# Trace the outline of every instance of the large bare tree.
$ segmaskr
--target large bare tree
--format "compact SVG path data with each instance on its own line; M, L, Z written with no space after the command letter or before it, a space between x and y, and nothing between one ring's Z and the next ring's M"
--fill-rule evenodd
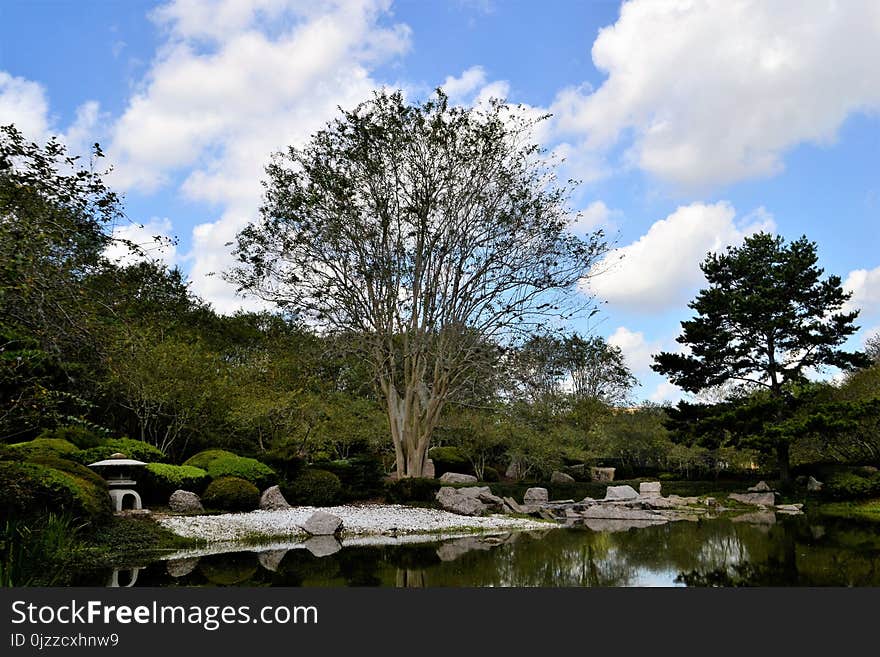
M422 104L407 104L400 93L377 92L372 99L328 124L302 148L289 147L267 166L266 191L259 218L238 235L235 251L239 264L225 275L243 291L299 312L327 332L347 334L371 364L388 414L399 476L421 476L431 438L445 403L467 384L473 368L485 365L486 351L517 333L568 317L588 301L575 293L577 283L606 250L601 232L582 239L567 230L575 218L567 207L571 184L558 184L553 165L530 139L536 121L498 101L478 110L454 107L440 90Z

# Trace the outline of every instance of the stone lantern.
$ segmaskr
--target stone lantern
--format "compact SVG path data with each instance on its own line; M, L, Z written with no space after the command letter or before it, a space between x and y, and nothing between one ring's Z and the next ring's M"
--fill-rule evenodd
M101 468L101 472L107 482L109 489L109 493L116 512L123 511L124 501L127 496L132 496L132 509L138 510L142 509L142 503L140 495L133 489L136 484L133 473L136 468L146 466L145 462L127 458L124 454L114 453L107 459L90 464L89 467L96 468Z

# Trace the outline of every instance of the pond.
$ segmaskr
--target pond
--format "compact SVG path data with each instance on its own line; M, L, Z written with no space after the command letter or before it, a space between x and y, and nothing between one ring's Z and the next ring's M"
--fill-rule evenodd
M341 546L333 538L312 539L312 544L245 548L213 554L178 554L176 558L143 563L138 568L78 573L75 585L158 586L368 586L377 587L592 586L615 587L682 586L880 586L880 526L849 521L767 515L747 522L727 518L607 531L578 527L492 536L467 536L449 540L403 544Z

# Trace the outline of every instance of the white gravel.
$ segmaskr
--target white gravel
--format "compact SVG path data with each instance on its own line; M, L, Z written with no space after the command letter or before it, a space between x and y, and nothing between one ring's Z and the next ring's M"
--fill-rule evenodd
M426 534L455 532L464 530L489 533L501 531L544 529L555 525L550 523L498 515L477 517L463 516L440 510L396 505L368 505L356 506L345 505L319 508L343 519L343 536ZM319 507L296 507L286 510L214 515L180 516L165 516L156 519L161 525L181 536L216 542L242 541L259 537L292 537L306 534L300 527Z

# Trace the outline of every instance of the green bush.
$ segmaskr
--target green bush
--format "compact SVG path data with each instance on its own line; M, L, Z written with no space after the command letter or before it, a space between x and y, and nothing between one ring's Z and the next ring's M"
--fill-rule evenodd
M39 463L0 462L0 517L28 517L39 516L50 511L66 511L83 521L102 522L111 516L112 508L106 485L102 479L98 483L93 475L72 474L70 470L76 471L75 464L64 465L65 471Z
M246 457L242 457L228 451L216 449L217 450L206 450L195 455L186 461L184 465L196 467L206 470L212 480L224 477L237 477L249 481L262 490L276 483L278 478L274 470L258 460Z
M294 505L323 506L331 505L337 502L342 491L342 483L338 476L331 472L321 469L311 468L304 471L292 481L281 486L282 492L288 502Z
M341 500L360 500L376 498L382 495L383 490L384 468L381 459L373 455L365 454L348 459L316 464L316 467L334 473L340 480L342 485Z
M457 447L435 447L429 450L428 457L433 460L435 468L435 474L438 478L447 472L454 472L466 474L474 474L472 466L470 462Z
M497 469L490 466L485 466L483 473L483 481L488 482L497 482L501 480L500 475Z
M61 471L90 482L94 485L103 488L107 487L106 481L99 473L94 470L74 461L60 457L39 455L28 459L28 462L34 463L55 469Z
M209 475L205 470L192 466L163 464L165 463L150 463L144 469L142 481L141 492L144 498L154 503L167 504L169 497L174 491L179 489L201 494L208 483Z
M38 437L38 439L59 439L68 441L73 444L79 449L87 449L99 446L106 440L106 437L94 431L81 426L67 426L43 431Z
M260 497L260 491L255 485L244 479L237 477L221 477L211 482L206 489L202 498L203 504L208 508L226 511L250 511L258 508Z
M425 478L404 478L398 480L387 482L385 486L385 498L387 502L401 504L419 502L417 503L435 502L435 496L443 484L437 480Z
M861 499L880 495L880 474L875 473L864 476L860 475L855 472L835 472L825 480L824 492L827 497L837 500Z
M279 478L287 481L291 481L297 477L303 470L306 466L306 461L298 453L295 448L289 445L282 445L270 450L261 456L261 460L269 466L278 474Z
M31 458L37 456L64 456L69 458L79 451L78 447L72 443L64 439L56 438L44 438L40 437L30 441L10 445L9 447L21 454L26 458Z
M142 441L128 438L113 438L104 440L101 445L83 450L71 455L73 459L85 465L110 458L115 453L122 453L128 458L149 463L156 462L164 462L166 458L163 452L154 446Z

